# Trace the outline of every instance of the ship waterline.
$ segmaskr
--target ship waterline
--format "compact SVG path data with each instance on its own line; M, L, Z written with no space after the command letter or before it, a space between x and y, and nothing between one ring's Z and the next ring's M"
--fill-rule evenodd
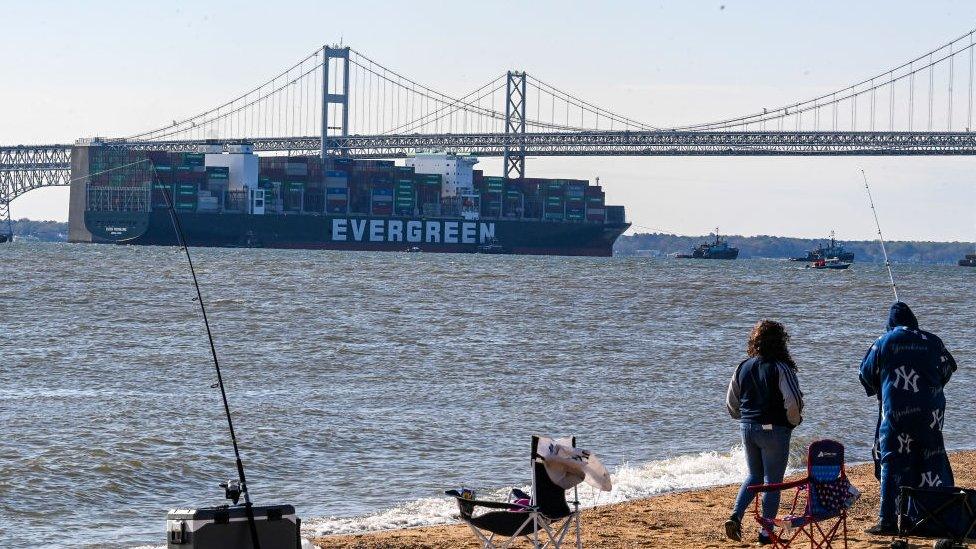
M506 253L523 254L582 256L611 256L614 240L628 228L629 224L562 223L520 220L468 220L437 218L388 218L314 215L238 215L190 212L176 212L185 233L187 244L194 246L289 248L380 251L414 251L456 253L473 253L488 242L500 245ZM95 242L149 245L178 245L169 210L157 209L150 212L85 212L85 223Z

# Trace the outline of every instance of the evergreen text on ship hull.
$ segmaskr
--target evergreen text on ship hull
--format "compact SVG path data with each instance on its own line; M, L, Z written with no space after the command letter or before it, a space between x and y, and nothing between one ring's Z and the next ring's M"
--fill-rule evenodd
M396 242L419 243L471 244L484 243L495 237L495 224L491 222L389 219L367 219L333 218L331 228L331 240L335 242Z

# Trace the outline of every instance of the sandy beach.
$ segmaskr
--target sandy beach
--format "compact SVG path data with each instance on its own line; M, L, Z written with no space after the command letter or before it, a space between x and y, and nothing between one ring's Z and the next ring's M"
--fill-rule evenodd
M600 548L674 547L679 548L707 548L756 546L750 517L743 524L748 537L740 544L725 539L722 524L727 517L737 486L727 486L670 494L583 510L584 547ZM320 547L358 549L377 548L478 548L474 537L464 524L390 531L359 535L321 537L313 541ZM849 478L862 492L862 497L852 511L849 522L849 548L885 548L891 539L868 536L862 532L875 521L879 497L878 487L871 464L848 467ZM976 451L952 453L951 459L957 486L976 486ZM919 546L931 547L930 541ZM523 542L519 547L529 545Z

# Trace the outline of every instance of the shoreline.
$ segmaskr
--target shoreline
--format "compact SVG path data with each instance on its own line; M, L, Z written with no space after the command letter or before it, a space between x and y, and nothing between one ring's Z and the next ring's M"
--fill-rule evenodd
M748 514L743 522L743 542L734 542L725 538L722 526L728 515L738 484L728 484L713 487L671 491L644 498L586 508L581 513L584 547L617 548L660 546L685 548L712 547L747 547L755 545L755 522ZM447 525L409 527L358 534L332 535L312 538L316 547L352 549L407 548L439 549L481 547L465 523ZM869 463L847 464L848 477L863 495L851 510L848 521L849 547L866 549L886 546L890 538L868 536L862 531L875 522L878 503L878 484L873 475L873 465ZM976 486L976 450L949 452L957 486ZM516 547L529 546L521 541ZM795 474L787 479L799 478Z

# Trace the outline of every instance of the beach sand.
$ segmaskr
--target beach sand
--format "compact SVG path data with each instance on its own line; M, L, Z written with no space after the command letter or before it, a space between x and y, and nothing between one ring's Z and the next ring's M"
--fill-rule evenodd
M630 548L645 547L712 548L757 546L753 530L754 522L750 514L743 523L744 536L748 535L741 544L724 538L723 524L727 517L738 486L718 487L663 495L585 510L581 513L585 548ZM480 548L467 525L455 525L398 530L368 534L322 537L314 540L319 547L359 549L386 548ZM879 498L878 484L873 475L873 465L848 467L848 476L863 494L849 516L848 529L851 548L886 548L891 539L868 536L862 531L875 522ZM976 487L976 452L961 452L951 456L957 486ZM919 541L916 546L931 547L931 542ZM528 543L522 542L515 547L528 547Z

